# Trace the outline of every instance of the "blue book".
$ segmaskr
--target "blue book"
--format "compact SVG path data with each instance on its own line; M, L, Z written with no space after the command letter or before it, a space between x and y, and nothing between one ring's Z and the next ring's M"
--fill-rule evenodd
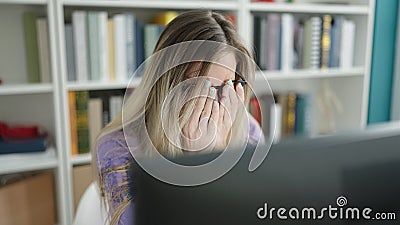
M19 141L7 142L0 138L0 154L22 153L37 152L43 152L46 150L47 146L47 138L45 137L40 137L42 138L37 138L29 140Z
M144 59L144 40L143 25L140 21L136 19L135 30L135 35L136 35L135 39L136 43L135 42L136 50L136 69L143 63Z
M305 136L309 136L311 132L312 127L311 126L312 117L311 112L312 114L312 100L311 95L305 94L297 94L296 103L296 107L295 111L296 111L295 129L295 133L296 135Z

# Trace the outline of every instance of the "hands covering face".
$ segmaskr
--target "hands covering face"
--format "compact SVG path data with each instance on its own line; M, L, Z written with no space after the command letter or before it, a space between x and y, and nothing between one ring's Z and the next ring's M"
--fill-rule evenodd
M187 123L183 126L182 131L183 135L182 139L185 150L193 152L197 151L208 152L217 149L221 150L226 147L228 138L230 133L233 121L235 121L239 107L243 107L244 97L244 90L241 84L239 83L234 86L230 79L222 89L222 95L218 102L217 94L217 90L211 86L211 82L207 80L205 85L202 89L194 109Z

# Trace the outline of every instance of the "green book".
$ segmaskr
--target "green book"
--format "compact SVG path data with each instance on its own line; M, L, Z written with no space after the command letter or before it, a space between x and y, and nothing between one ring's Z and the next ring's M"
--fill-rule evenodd
M146 59L152 55L156 44L158 40L159 34L160 25L154 24L146 24L144 28L144 45L145 59Z
M38 17L37 13L29 11L24 13L23 16L25 43L26 56L26 60L28 80L29 83L40 83L39 55L38 44L37 38L36 21Z
M85 153L89 153L90 151L90 144L89 127L88 110L89 92L87 91L78 91L75 93L76 99L76 119L78 142L78 153L80 154Z

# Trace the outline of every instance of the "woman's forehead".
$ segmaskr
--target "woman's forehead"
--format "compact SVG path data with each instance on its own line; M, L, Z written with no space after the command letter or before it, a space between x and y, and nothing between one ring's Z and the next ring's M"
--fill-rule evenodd
M207 77L213 78L209 80L214 84L212 85L218 85L223 82L230 79L235 79L236 60L234 54L232 53L228 53L219 58L217 62L210 65L210 68L207 74Z

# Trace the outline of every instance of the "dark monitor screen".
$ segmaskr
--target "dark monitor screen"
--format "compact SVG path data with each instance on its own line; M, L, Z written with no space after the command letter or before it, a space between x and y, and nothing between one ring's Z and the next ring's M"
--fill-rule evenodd
M249 172L248 167L252 154L251 150L246 151L235 167L220 179L204 185L189 187L174 186L157 180L135 165L131 168L131 192L133 197L135 225L156 224L170 225L175 224L227 224L231 225L240 224L399 224L400 220L400 127L397 123L390 127L386 126L369 130L308 140L289 141L272 146L266 159L256 171ZM206 154L175 159L178 163L189 164L215 158L215 154ZM152 163L156 166L158 162L155 159Z

